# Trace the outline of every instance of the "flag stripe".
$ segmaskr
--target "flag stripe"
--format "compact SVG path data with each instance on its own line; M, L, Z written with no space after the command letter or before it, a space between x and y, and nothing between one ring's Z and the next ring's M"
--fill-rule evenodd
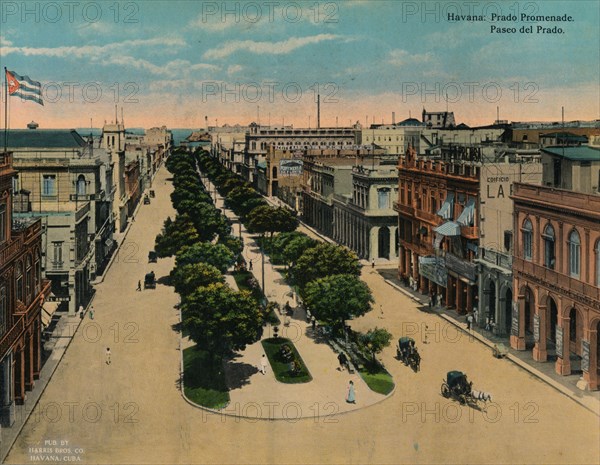
M28 100L33 101L43 106L44 104L42 98L36 95L32 94L27 94L21 92L21 91L17 91L10 95L20 97L24 100Z
M31 86L41 88L41 84L40 82L31 80L28 76L21 76L15 72L13 71L7 71L10 73L23 85L23 83L27 83Z

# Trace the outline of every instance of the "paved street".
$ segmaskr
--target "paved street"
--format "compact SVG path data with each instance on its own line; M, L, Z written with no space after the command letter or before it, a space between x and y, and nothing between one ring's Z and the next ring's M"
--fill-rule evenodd
M394 359L395 349L389 346L381 356L396 382L396 392L381 403L330 418L272 421L249 420L210 414L188 404L177 389L180 366L179 335L171 327L178 322L178 312L174 307L178 299L172 288L159 283L155 291L135 292L136 285L147 271L154 270L158 278L168 275L174 260L162 259L156 264L147 264L147 255L166 215L173 215L169 195L171 188L164 166L155 178L156 199L141 208L119 254L94 298L95 319L81 326L39 404L7 458L7 463L32 463L31 447L44 447L46 441L68 441L67 447L84 449L78 455L84 463L131 464L177 464L198 463L235 464L282 463L474 463L599 463L598 417L508 361L494 359L487 348L462 334L437 316L420 312L413 301L388 285L380 275L364 267L363 278L372 289L376 300L374 312L352 322L353 328L364 331L375 326L388 328L396 340L407 330L416 331L415 338L422 356L421 372L415 373ZM274 385L256 372L249 377L250 384L232 393L231 410L244 414L259 407L267 418L265 399L272 399L280 408L303 397L302 392L282 388L258 398ZM476 389L491 392L495 403L484 413L440 397L440 385L447 371L454 369L467 372ZM323 366L308 364L316 379L335 356L323 346ZM312 409L308 417L329 407L317 400L311 403L306 400ZM340 402L339 409L344 408L343 393L333 394L326 402ZM300 339L297 345L303 357L310 341ZM258 363L258 353L248 353L248 365ZM112 349L111 365L105 363L105 348ZM422 343L425 325L429 328L428 344ZM287 415L293 418L296 411L289 407ZM366 394L360 388L357 397Z

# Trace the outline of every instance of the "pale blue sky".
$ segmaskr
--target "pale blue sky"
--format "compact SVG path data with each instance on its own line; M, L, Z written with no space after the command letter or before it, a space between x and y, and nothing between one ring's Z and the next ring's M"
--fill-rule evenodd
M569 119L599 118L600 35L599 1L471 2L473 14L486 14L486 22L448 22L447 13L468 14L467 2L356 1L332 2L157 2L81 2L70 10L66 3L2 2L0 64L45 84L46 106L10 101L13 128L31 119L42 120L42 126L80 126L114 117L114 102L124 106L127 121L133 126L157 124L198 126L208 114L210 121L247 123L258 118L258 105L263 124L271 113L272 121L308 125L308 113L316 113L311 85L318 82L323 101L322 110L324 124L334 124L337 115L342 125L360 119L390 120L394 110L398 120L420 112L422 108L445 109L445 91L459 120L471 124L492 122L500 105L502 120L558 119L563 104ZM573 23L521 22L520 13L543 15L572 15ZM519 28L532 25L535 33L491 34L491 26ZM491 13L517 14L517 21L490 21ZM564 34L537 34L536 27L563 27Z

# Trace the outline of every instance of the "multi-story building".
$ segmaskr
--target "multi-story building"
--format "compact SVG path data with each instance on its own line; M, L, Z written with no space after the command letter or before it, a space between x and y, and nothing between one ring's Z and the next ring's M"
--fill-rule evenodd
M512 277L513 223L513 203L511 198L514 182L525 182L539 185L542 181L542 164L539 150L521 150L505 147L489 147L489 153L484 153L480 179L480 213L479 220L480 236L479 240L478 277L479 300L478 321L479 326L484 327L490 322L495 334L508 337L510 333L511 317L513 294Z
M414 282L414 287L421 292L441 296L448 308L456 308L459 313L471 312L477 304L478 294L476 263L479 232L477 220L479 209L480 149L476 147L452 147L444 149L442 157L438 159L418 157L412 146L401 159L398 166L399 188L398 202L393 206L399 215L399 275L401 279Z
M45 298L50 294L50 283L42 279L42 226L40 218L29 218L13 222L12 209L12 180L16 174L12 166L12 153L0 153L0 421L3 426L11 426L15 420L15 404L23 404L26 399L26 392L31 390L39 377L42 364L41 321L41 311Z
M393 199L397 198L398 192L398 174L395 157L389 160L376 160L378 163L357 165L352 168L352 192L348 194L333 194L333 240L355 251L360 258L371 260L380 258L396 261L398 248L397 215L393 209Z
M432 128L451 128L456 126L455 120L453 112L444 111L440 112L427 112L423 107L422 116L422 121L427 127Z
M89 144L74 130L36 130L11 130L8 134L8 145L14 153L14 167L19 171L13 180L14 194L14 216L19 219L41 216L43 233L42 266L46 276L52 283L52 291L59 300L68 301L69 313L74 314L79 305L86 305L92 294L90 279L102 272L114 249L111 204L112 195L111 186L112 169L106 151Z
M290 126L261 126L255 123L251 123L246 138L246 148L241 172L242 176L251 183L255 183L254 176L258 162L265 162L268 148L271 144L280 149L294 150L298 149L339 148L349 147L355 144L355 132L361 128L358 124L353 127L331 128L294 128Z
M512 122L510 131L512 142L539 144L543 138L548 138L548 134L562 133L567 132L572 136L584 136L589 138L595 135L600 135L600 120L592 121L546 122Z
M516 183L513 195L515 243L513 254L513 285L514 291L511 325L511 347L520 350L532 350L533 360L554 362L556 372L563 375L580 372L590 389L598 389L600 310L600 195L598 187L600 148L582 147L550 147L543 149L544 186Z
M378 147L386 150L389 155L394 155L399 156L404 154L409 145L414 148L420 153L420 148L421 136L426 127L424 124L413 118L410 118L396 124L386 125L373 125L369 128L362 128L356 131L356 145L368 145L373 144Z

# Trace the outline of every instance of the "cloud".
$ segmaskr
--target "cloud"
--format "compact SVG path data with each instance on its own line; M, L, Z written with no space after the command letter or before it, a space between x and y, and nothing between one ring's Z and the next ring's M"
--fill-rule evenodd
M12 54L19 54L27 56L40 56L64 58L70 57L77 58L100 58L109 54L117 54L123 51L128 51L133 48L159 46L162 47L181 47L187 45L183 39L175 37L157 37L159 38L129 40L101 45L68 46L50 47L17 47L12 45L12 43L4 44L0 49L0 55L5 56Z
M401 49L396 49L391 51L388 56L388 63L395 66L403 66L431 62L434 56L429 52L422 54L412 54L405 50Z
M230 65L227 70L227 74L230 75L237 73L243 70L244 68L244 67L238 64L233 64L235 65Z
M283 41L275 42L261 42L250 40L239 41L241 40L226 42L222 46L206 51L203 58L212 59L218 59L225 58L234 53L240 51L245 51L257 54L281 55L290 53L297 49L308 45L315 44L325 41L339 40L341 36L333 34L319 34L314 36L302 37L293 37Z
M13 44L12 41L8 40L4 35L0 34L0 46L4 46L8 47L12 45Z

